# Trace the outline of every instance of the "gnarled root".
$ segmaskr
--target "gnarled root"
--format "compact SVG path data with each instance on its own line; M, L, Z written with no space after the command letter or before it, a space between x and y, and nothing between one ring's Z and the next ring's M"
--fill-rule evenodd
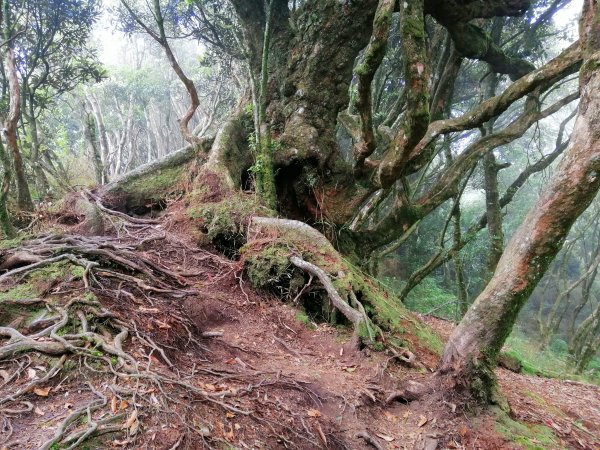
M373 343L377 335L377 328L371 321L358 297L355 293L349 275L353 269L346 265L341 257L325 236L315 229L301 221L262 217L253 217L248 228L248 242L247 247L251 249L255 245L268 248L271 244L287 248L290 254L289 261L293 266L317 278L325 290L331 303L354 327L354 343L357 347L361 339ZM343 289L335 288L333 277Z

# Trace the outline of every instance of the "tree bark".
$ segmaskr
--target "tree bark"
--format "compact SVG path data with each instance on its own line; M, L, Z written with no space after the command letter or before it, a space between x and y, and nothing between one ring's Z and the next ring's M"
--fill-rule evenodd
M84 137L87 144L94 170L96 184L102 184L104 170L102 160L101 151L98 147L98 145L94 120L91 113L86 110L84 102L84 115L83 119Z
M25 116L29 123L29 132L31 136L31 151L29 159L30 160L35 178L35 182L37 189L39 198L42 198L48 194L49 190L49 186L47 178L40 164L40 142L38 132L37 119L35 114L34 101L33 95L29 95L29 101L28 105L29 113Z
M108 158L110 146L109 145L106 129L101 108L97 100L93 95L86 92L85 97L92 110L93 114L95 118L98 131L101 153L101 160L103 169L102 176L102 183L108 183L109 179L108 164Z
M19 149L18 142L17 129L20 115L21 101L20 89L13 49L11 42L6 45L5 57L6 69L9 87L10 99L9 112L5 122L5 127L4 131L8 146L12 154L17 188L17 204L20 209L24 211L33 211L34 207L28 185L22 156ZM8 40L13 37L9 35L5 37ZM8 3L4 3L6 9Z
M492 399L495 384L492 370L499 352L510 332L520 310L552 260L560 249L572 224L591 202L600 187L600 136L597 119L600 115L600 71L596 70L600 62L600 8L594 2L584 2L580 28L584 62L580 74L580 85L581 99L578 114L569 146L562 161L542 194L508 244L504 253L490 282L474 303L449 339L440 362L438 373L453 379L455 388L464 388L481 400L488 401Z
M0 139L0 162L3 167L3 172L2 183L0 187L0 226L6 238L11 239L16 236L16 232L11 222L7 206L8 195L9 193L11 181L11 166L9 157L6 153L4 145Z

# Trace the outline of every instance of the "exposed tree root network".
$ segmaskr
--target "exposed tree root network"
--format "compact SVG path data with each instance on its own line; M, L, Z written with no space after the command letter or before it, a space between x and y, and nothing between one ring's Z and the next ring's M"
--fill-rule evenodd
M160 218L138 218L110 209L94 193L86 192L65 204L86 203L85 214L65 225L65 210L52 225L53 232L1 244L0 263L0 449L149 448L156 449L237 448L465 448L482 439L492 447L505 441L493 430L493 418L485 416L476 424L457 412L453 400L433 396L407 404L407 388L426 385L437 361L440 344L436 334L405 310L360 271L341 258L322 234L301 222L254 216L241 219L245 235L231 259L197 246L209 231L219 199L211 207L204 197L203 215L198 217L189 201L173 201ZM103 235L96 235L82 225L93 216L102 222ZM256 290L248 281L268 287L278 295ZM219 232L213 230L214 242L219 242Z

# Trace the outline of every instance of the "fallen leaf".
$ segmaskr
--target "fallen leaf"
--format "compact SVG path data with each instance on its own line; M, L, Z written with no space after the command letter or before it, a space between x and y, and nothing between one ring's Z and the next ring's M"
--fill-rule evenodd
M39 388L34 388L34 393L39 396L43 397L47 397L48 396L51 389L50 387L44 388L46 389L41 388L37 387Z
M129 428L129 434L132 436L136 435L139 429L139 421L136 419L131 425Z
M29 379L33 379L36 378L37 374L35 370L31 368L29 368L27 372L28 373L28 377Z
M377 436L386 441L386 442L390 442L394 441L395 438L391 436L386 435L378 433L376 433L376 437Z
M307 411L307 415L310 417L314 417L314 418L323 416L322 415L322 413L320 411L313 409Z
M231 412L228 411L226 414L226 417L230 419L235 418L235 414Z
M38 415L42 416L46 413L38 407L37 406L34 410L34 413Z
M234 441L235 437L233 431L234 430L230 430L230 431L224 433L224 436L226 440L230 442Z
M121 400L119 405L119 409L121 410L126 409L129 405L129 403L127 401L123 400Z
M397 418L394 415L387 411L384 411L384 415L388 421L392 422L396 422Z
M0 370L0 375L4 380L5 384L10 378L10 374L5 370Z
M160 329L168 329L173 328L168 324L167 323L157 320L156 321Z
M428 421L427 417L422 415L421 415L418 423L418 427L423 427Z
M136 411L135 409L130 415L126 421L124 425L124 428L130 428L137 419L138 413L137 409Z
M141 312L154 313L158 313L160 312L158 308L151 308L140 306L139 309Z
M346 367L342 367L342 371L343 370L350 373L355 372L357 367L355 366L344 366Z
M113 414L117 412L117 400L116 396L114 396L111 398L110 409Z

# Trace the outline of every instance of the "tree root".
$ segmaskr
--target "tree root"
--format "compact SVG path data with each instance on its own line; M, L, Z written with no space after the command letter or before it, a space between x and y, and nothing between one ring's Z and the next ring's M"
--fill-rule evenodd
M366 443L372 446L377 450L384 450L384 447L379 444L370 434L365 431L356 434L356 437L364 439Z
M317 277L325 289L333 305L337 309L353 324L354 328L355 336L358 336L361 324L367 323L368 319L366 319L364 314L353 308L345 301L344 301L335 288L330 278L324 270L313 264L308 262L297 256L291 256L290 261L293 265Z

